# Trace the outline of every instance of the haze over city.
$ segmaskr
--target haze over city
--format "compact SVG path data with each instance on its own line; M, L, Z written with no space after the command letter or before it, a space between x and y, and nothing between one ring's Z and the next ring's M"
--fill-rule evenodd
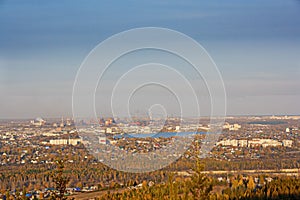
M95 0L56 0L48 1L28 0L0 1L0 200L33 200L37 199L76 200L252 200L300 199L300 0L190 0L186 1L172 0L127 0L117 1Z

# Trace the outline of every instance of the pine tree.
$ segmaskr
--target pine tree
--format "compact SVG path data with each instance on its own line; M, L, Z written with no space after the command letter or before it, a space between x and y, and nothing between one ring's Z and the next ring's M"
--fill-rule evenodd
M64 175L63 174L64 168L64 164L63 160L58 160L57 162L56 160L57 168L52 175L53 181L55 185L57 192L54 191L51 196L51 199L54 200L67 200L68 198L64 196L66 192L66 188L68 181L69 183L70 178Z
M198 161L197 162L195 169L194 168L195 173L191 178L191 180L190 191L194 199L200 200L209 199L210 192L212 191L212 181L205 175L201 173L203 171L204 167L205 166Z
M196 165L194 169L194 174L191 178L190 186L189 186L191 194L192 194L194 200L195 199L200 200L209 199L209 196L213 186L212 184L212 180L209 178L204 174L201 172L204 170L204 166L201 162L199 156L199 144L197 140L196 145L195 155L196 159Z

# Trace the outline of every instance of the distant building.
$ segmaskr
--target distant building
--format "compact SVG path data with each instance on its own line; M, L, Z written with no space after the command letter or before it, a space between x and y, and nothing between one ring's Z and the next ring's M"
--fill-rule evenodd
M146 126L142 128L141 127L141 132L144 133L151 133L151 128L147 126Z
M106 128L106 133L112 133L112 128Z
M66 120L66 124L67 126L71 126L73 124L71 120L72 119L67 118Z
M285 140L282 142L280 142L276 140L270 139L266 139L254 138L251 140L235 140L237 139L229 140L223 140L216 143L216 145L227 146L231 146L238 147L236 146L243 147L256 147L263 146L261 147L276 146L289 146L289 148L292 144L292 141L290 140Z
M112 118L107 119L105 122L106 127L107 126L111 125L115 123L115 120Z
M74 146L79 144L82 143L82 140L79 138L75 139L56 139L50 140L50 142L49 143L53 145L72 145Z
M67 145L68 143L68 139L53 139L52 141L51 139L49 143L52 145Z
M282 143L284 147L292 147L293 141L291 140L283 140Z
M270 139L263 139L255 138L253 139L248 141L248 146L251 147L260 146L264 147L273 146L282 146L282 143L276 140Z
M238 146L243 147L248 147L248 140L238 140Z
M30 121L31 124L36 126L40 126L45 125L46 121L39 117L35 119Z
M83 142L82 141L79 137L78 139L69 139L69 144L74 146L77 145L78 145Z
M217 145L228 146L238 146L238 140L223 140L219 142L218 141Z
M110 126L112 127L107 127L105 130L106 133L110 134L114 134L118 132L118 130L119 132L118 127L114 126Z
M223 125L223 129L227 129L231 131L236 131L240 129L241 127L241 125L237 124L231 124L227 123Z
M107 141L106 137L99 137L99 144L106 144L107 142Z

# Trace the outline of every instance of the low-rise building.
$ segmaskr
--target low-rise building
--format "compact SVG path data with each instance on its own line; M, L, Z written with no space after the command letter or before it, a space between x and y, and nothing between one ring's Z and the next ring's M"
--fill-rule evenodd
M291 140L283 140L282 143L284 147L292 147L293 141Z
M50 144L55 145L72 145L74 146L79 144L83 141L79 138L74 138L76 139L54 139L49 141Z
M223 129L227 129L231 131L236 131L240 129L241 127L241 125L237 124L231 124L227 123L223 125Z

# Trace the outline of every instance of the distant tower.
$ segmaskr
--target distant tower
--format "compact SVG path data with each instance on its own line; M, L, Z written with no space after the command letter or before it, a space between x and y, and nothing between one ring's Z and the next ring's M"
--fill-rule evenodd
M60 127L64 127L64 122L63 117L62 115Z
M66 123L65 124L66 126L70 126L71 124L71 122L69 118L66 118Z

